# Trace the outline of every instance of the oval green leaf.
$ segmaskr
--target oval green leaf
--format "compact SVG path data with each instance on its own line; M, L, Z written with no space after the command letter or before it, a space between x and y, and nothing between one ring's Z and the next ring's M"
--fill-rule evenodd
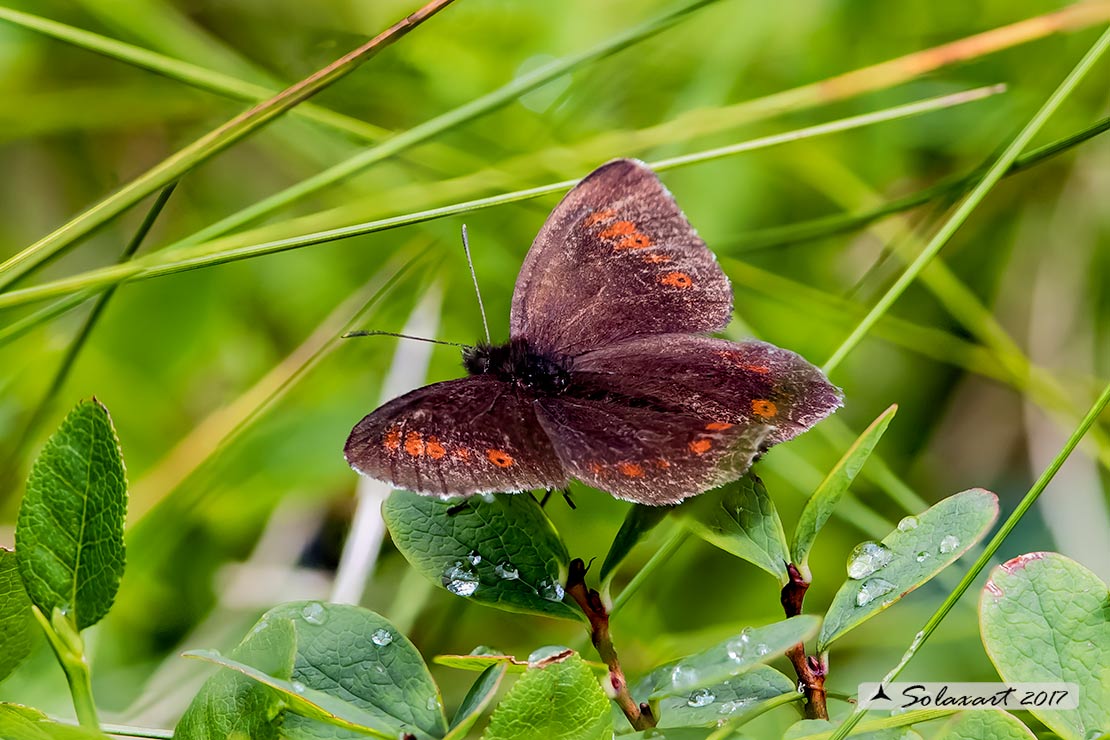
M532 667L520 678L494 711L482 740L612 740L613 724L609 701L592 671L575 653L560 660Z
M987 652L1003 680L1009 683L1048 682L1071 682L1079 686L1079 708L1075 710L1046 710L1030 706L1031 713L1063 738L1082 740L1110 730L1110 592L1097 575L1077 562L1057 553L1035 552L1017 557L994 569L982 592L979 606L981 635Z
M803 698L797 691L795 681L769 666L760 665L736 677L677 696L671 696L660 701L658 705L659 727L706 727L720 725L726 722L742 722L745 717L753 716L767 710L770 706L797 701Z
M638 543L671 512L672 507L632 504L607 554L600 571L599 577L603 584L615 573L616 569Z
M761 480L752 473L735 482L687 500L676 509L689 529L710 543L765 570L785 584L788 578L786 567L790 557L785 535L780 518Z
M123 533L127 496L124 466L117 437L106 408L95 399L78 403L47 442L32 468L16 525L16 548L21 576L33 604L45 614L53 614L55 607L66 613L79 630L98 622L109 611L125 568Z
M13 551L0 548L0 681L4 680L27 656L31 650L34 619L31 609L31 604L18 571L17 557Z
M841 586L828 609L818 642L818 650L823 652L836 639L887 608L938 574L987 534L998 515L998 500L994 493L980 489L971 489L944 499L920 515L903 519L899 526L881 541L881 557L870 558L878 567L872 570L866 566L857 571L859 578L850 578Z
M450 730L443 740L463 740L480 717L493 701L500 686L508 670L508 663L503 663L489 667L481 673L464 698L451 723Z
M11 704L0 704L0 738L16 740L108 740L108 736L80 727L54 722L41 712L26 706Z
M877 418L872 423L852 444L842 457L830 471L807 501L799 518L790 550L793 556L793 562L803 568L807 566L809 553L818 533L831 516L835 507L849 487L883 435L897 411L897 405L892 405Z
M946 740L1036 740L1036 735L1018 719L1004 710L992 709L962 712L956 715L942 727L938 735Z
M564 601L564 586L569 558L565 545L540 507L531 496L522 494L495 494L491 501L476 495L461 504L453 505L438 499L405 491L395 491L383 505L383 514L394 543L413 566L433 582L457 595L508 611L538 614L567 619L585 619L580 611Z
M759 627L746 628L735 636L702 652L666 664L652 671L637 687L637 693L655 699L671 696L685 696L698 689L714 685L744 673L783 654L791 647L814 636L820 625L820 619L813 615L798 615L782 621Z

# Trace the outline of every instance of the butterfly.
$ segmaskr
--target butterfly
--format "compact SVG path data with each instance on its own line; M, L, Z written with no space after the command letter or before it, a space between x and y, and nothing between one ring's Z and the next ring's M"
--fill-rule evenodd
M639 161L619 158L602 166L580 181L553 210L532 244L516 282L511 307L509 342L463 348L463 364L469 376L425 386L383 405L356 424L345 445L345 459L359 473L411 491L443 497L481 493L565 488L572 478L622 499L649 505L670 505L741 477L766 448L800 434L841 405L841 394L818 369L795 353L760 341L733 342L704 335L724 328L732 315L732 290L720 266L653 171Z

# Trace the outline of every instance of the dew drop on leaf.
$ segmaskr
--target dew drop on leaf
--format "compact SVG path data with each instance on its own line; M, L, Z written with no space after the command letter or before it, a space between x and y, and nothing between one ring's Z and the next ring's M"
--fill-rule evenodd
M729 641L726 645L726 650L730 659L737 662L744 661L749 644L751 628L747 627L742 630L740 634L736 639Z
M519 570L509 562L506 561L495 566L494 571L497 576L504 580L515 580L519 578Z
M939 546L939 552L942 554L946 554L952 552L958 548L960 544L959 539L952 535L948 535L941 540Z
M477 575L460 561L456 561L444 574L442 578L442 583L447 590L454 594L464 597L469 597L477 590L479 583Z
M481 563L482 559L481 554L476 551L472 551L467 555L467 559L472 565L476 566Z
M324 624L327 618L326 610L322 604L318 602L310 602L303 607L301 613L305 621L314 625L320 625Z
M930 557L930 552L922 550L924 551L918 551L915 557L916 562L920 563L923 562Z
M383 647L389 645L393 640L393 636L391 632L384 628L379 628L372 633L371 640L376 646Z
M910 515L912 516L907 516L900 520L897 526L897 529L902 532L907 532L916 529L919 523L917 517Z
M893 559L893 553L882 544L871 541L858 544L852 551L848 559L847 572L849 577L856 580L864 578L870 575L886 565Z
M881 578L874 578L866 581L861 585L856 597L856 602L857 606L862 607L870 603L874 600L889 593L897 587L891 582Z
M303 694L306 690L306 685L298 681L292 681L291 684L291 688L293 692L299 694Z
M565 593L564 587L556 581L552 581L542 580L539 585L540 595L544 598L551 601L562 601L564 597Z
M699 689L691 694L687 702L688 706L693 707L703 707L715 702L716 696L708 689Z

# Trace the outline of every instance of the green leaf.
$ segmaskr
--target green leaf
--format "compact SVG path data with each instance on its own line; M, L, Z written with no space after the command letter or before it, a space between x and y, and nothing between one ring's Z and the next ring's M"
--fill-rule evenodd
M632 504L607 554L600 571L599 578L604 583L612 576L619 565L642 539L670 513L672 507L649 506L640 504Z
M205 650L195 650L183 653L184 657L196 658L237 672L246 677L271 688L280 696L287 710L304 717L376 737L390 740L405 733L406 727L389 716L376 716L363 711L349 703L320 691L309 688L298 682L274 677L262 671L230 658L225 658L215 651Z
M489 500L481 496L472 496L459 507L435 498L396 490L383 505L383 515L396 546L415 568L435 583L460 596L509 611L539 614L567 619L585 619L580 611L563 600L569 555L560 537L536 501L530 495L496 494Z
M989 710L965 711L956 715L939 730L937 737L946 740L1036 740L1036 735L1018 719L1006 711L993 709Z
M26 706L11 704L0 704L0 738L15 740L108 740L107 736L84 728L51 721L40 711Z
M839 724L828 720L810 719L795 722L783 735L783 740L827 740ZM920 734L915 731L904 726L897 726L866 732L854 733L850 736L855 740L921 740Z
M1008 683L1039 682L1072 682L1079 686L1079 710L1045 710L1030 706L1031 713L1063 738L1087 739L1099 731L1110 732L1110 592L1097 575L1078 563L1057 553L1035 552L1017 557L994 569L980 597L980 624L983 643L1000 676Z
M673 696L685 696L698 689L714 685L741 674L773 659L798 643L813 637L818 631L820 619L813 615L798 615L785 620L760 627L748 627L735 636L702 652L666 664L652 671L637 687L637 694L645 693L652 699Z
M824 652L834 640L885 609L938 574L987 534L998 514L998 496L981 489L972 489L945 498L917 517L907 517L879 543L863 543L857 551L866 545L871 552L850 558L849 567L860 577L847 580L837 592L827 612L818 642L818 650Z
M391 718L419 737L442 737L448 729L439 692L419 652L390 622L372 611L356 606L309 601L284 604L269 611L262 619L292 621L296 634L296 656L291 679L309 688L340 699L371 715ZM303 737L352 737L350 732L322 725L313 720L287 715L283 731Z
M509 669L507 663L487 667L474 683L464 698L455 715L445 740L463 740L480 717L493 701L500 686Z
M434 663L461 670L482 672L494 665L504 665L510 673L524 673L528 668L530 663L526 660L520 660L511 655L506 655L498 653L483 653L475 652L468 655L439 655L432 659ZM600 676L607 675L609 671L608 666L600 662L583 660L583 662Z
M52 614L55 608L65 611L79 630L98 622L110 610L124 570L123 532L127 495L124 466L117 437L106 408L95 399L79 403L47 442L32 468L14 532L20 572L32 602L45 614Z
M279 694L268 687L235 672L220 671L206 681L185 712L175 729L174 740L225 740L231 737L245 737L254 740L276 740L280 737L281 711L284 706ZM296 650L294 625L291 620L269 620L264 617L231 653L233 659L274 677L289 678L292 674Z
M752 473L738 481L688 500L677 508L688 528L712 544L756 565L785 583L788 579L786 566L790 558L781 520L761 480Z
M571 654L561 660L532 667L520 678L494 712L483 740L611 740L614 732L609 700L602 690L598 679L577 655Z
M742 721L743 717L761 713L768 708L768 702L776 704L802 700L802 695L797 692L795 681L769 666L757 666L739 676L677 696L667 697L658 703L659 727L715 726L731 720Z
M706 740L712 735L713 730L696 727L677 727L675 728L654 728L641 732L617 736L623 740ZM728 740L743 740L742 736L734 734L728 736Z
M2 681L30 654L34 620L29 599L18 571L17 556L11 551L0 547L0 681Z
M842 457L829 472L807 502L799 518L790 550L794 561L804 570L808 564L808 556L818 532L822 528L883 435L897 411L897 405L892 405L877 418L872 423L852 444Z

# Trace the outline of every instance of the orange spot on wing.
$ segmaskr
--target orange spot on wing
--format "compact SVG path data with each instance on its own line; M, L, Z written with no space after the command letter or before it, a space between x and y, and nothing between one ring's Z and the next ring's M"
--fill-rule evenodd
M588 466L589 470L595 475L599 477L603 476L603 468L601 464L597 462L591 462Z
M661 469L667 469L671 466L670 462L662 458L655 461L655 465Z
M501 468L506 468L510 467L515 463L514 458L504 451L496 449L487 449L486 454L487 458L495 465Z
M616 244L615 249L619 250L628 249L643 249L652 246L653 242L647 235L637 231L624 237Z
M400 446L401 435L399 430L393 428L388 430L383 439L383 446L387 451L394 452L398 450Z
M423 454L425 450L425 445L421 435L417 432L410 432L405 436L404 449L410 456L417 457Z
M745 364L741 365L742 369L752 372L760 374L766 374L770 373L770 368L766 366L762 365Z
M708 431L723 431L731 428L733 424L722 422L714 422L706 425L705 428Z
M754 399L751 403L753 413L763 418L769 418L774 417L777 413L777 407L772 401L764 399Z
M701 455L710 450L712 446L712 442L708 439L704 438L699 438L690 442L688 446L691 451L697 455Z
M680 272L670 272L660 278L659 281L661 284L684 289L692 286L693 282L691 278L688 274Z
M643 477L644 473L643 467L635 463L623 462L617 465L619 473L628 477Z
M667 255L658 253L646 254L642 259L645 263L654 264L666 263L672 261L671 257Z
M616 212L612 209L602 209L592 213L586 218L584 222L586 226L593 226L599 223L613 219L616 215Z
M446 452L445 448L440 443L437 438L433 436L429 436L425 445L425 451L427 455L433 459L439 459L445 456Z
M623 220L614 222L600 232L599 237L609 239L625 236L636 232L636 227L632 222Z

